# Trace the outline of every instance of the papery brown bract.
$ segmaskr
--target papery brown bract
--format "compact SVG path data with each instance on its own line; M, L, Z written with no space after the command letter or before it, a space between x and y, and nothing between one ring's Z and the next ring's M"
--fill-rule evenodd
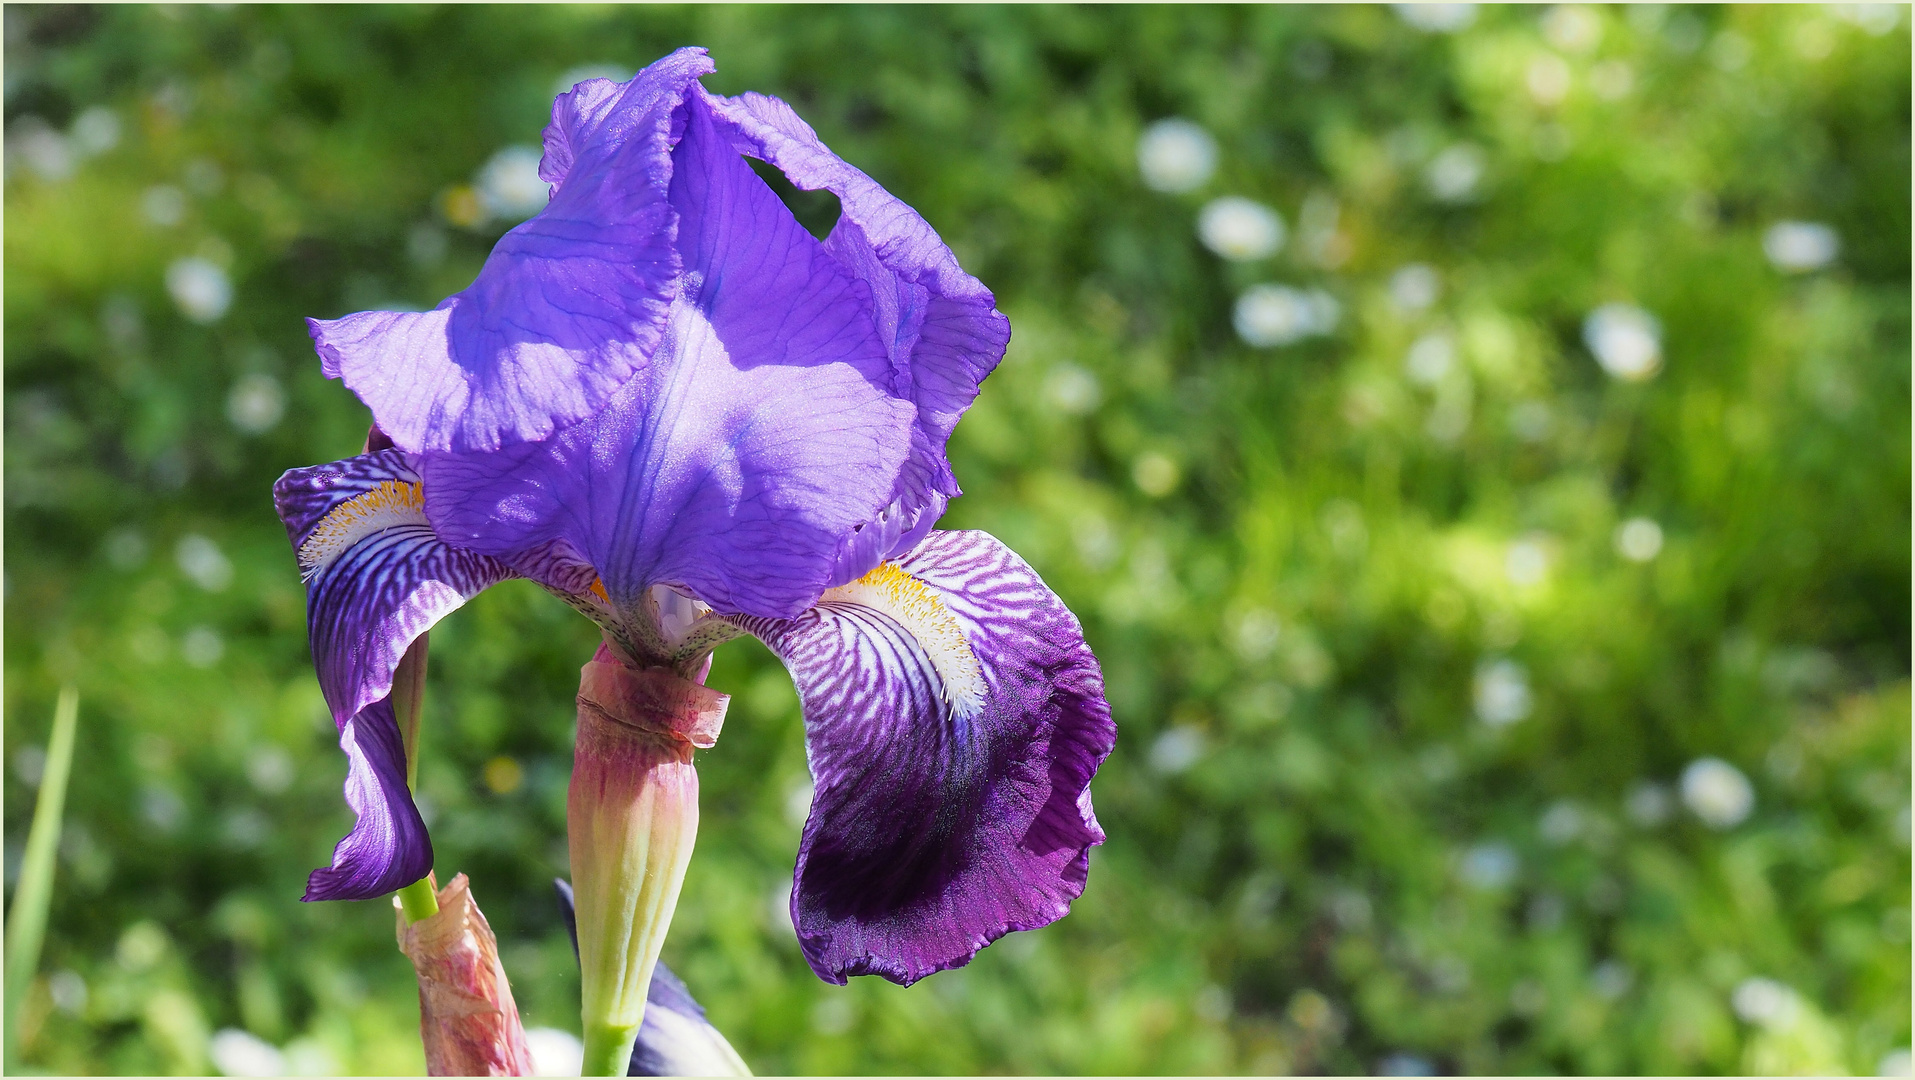
M437 890L438 914L410 923L394 898L399 947L413 963L419 981L422 1037L429 1076L491 1076L532 1075L533 1071L522 1023L499 957L496 938L472 896L466 876L460 873L445 888Z

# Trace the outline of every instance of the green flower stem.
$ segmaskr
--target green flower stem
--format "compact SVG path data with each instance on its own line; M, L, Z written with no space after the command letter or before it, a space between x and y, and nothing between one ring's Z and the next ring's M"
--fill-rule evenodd
M584 1025L583 1039L584 1049L581 1076L594 1077L622 1076L627 1073L639 1026L604 1023L588 1023Z
M440 910L431 878L427 876L397 891L403 913L409 923L415 923L437 914Z
M8 913L5 982L5 1057L10 1072L16 1063L19 1007L37 969L48 916L69 771L73 755L77 717L77 689L67 685L58 698L39 790L11 909Z

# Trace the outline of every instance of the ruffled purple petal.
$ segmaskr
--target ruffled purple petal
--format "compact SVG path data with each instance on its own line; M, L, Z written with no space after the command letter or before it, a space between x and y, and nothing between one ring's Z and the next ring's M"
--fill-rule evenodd
M1113 745L1115 734L1098 667L1075 618L1026 563L986 533L934 532L903 558L840 590L794 621L736 620L767 643L789 667L802 699L815 792L798 856L791 911L805 955L821 979L842 984L850 975L875 974L902 985L964 963L1005 932L1041 927L1063 916L1085 885L1089 847L1104 840L1090 805L1088 782Z
M832 574L839 544L887 504L909 448L914 408L893 393L889 358L871 318L869 290L846 275L715 130L701 98L686 101L684 134L674 153L673 200L687 284L674 304L658 359L618 391L601 413L543 442L484 454L423 454L428 515L441 537L500 557L562 539L597 570L615 606L632 605L654 583L681 585L721 612L792 616L813 604Z
M389 698L379 699L340 727L340 744L349 761L344 797L358 817L352 831L335 846L331 866L312 871L303 901L367 899L390 893L426 876L432 865L433 852L428 833L407 786L405 752Z
M1002 358L1011 332L990 291L960 267L954 255L922 217L859 170L832 153L786 103L773 97L749 92L733 99L706 95L738 150L776 166L801 190L827 189L838 195L843 213L825 245L844 270L871 288L876 319L893 361L899 391L919 407L911 453L883 519L845 541L832 585L854 580L882 559L903 553L924 537L951 498L961 493L944 454L955 423L975 399L981 382Z
M669 199L674 115L699 76L714 69L701 49L682 49L647 68L612 96L604 80L593 80L560 97L545 136L548 160L540 171L554 186L548 207L501 238L472 286L425 313L363 312L332 321L308 320L325 375L341 378L372 410L377 425L403 450L483 451L534 441L593 414L648 363L659 345L681 266L673 243L676 221Z
M543 152L538 171L540 178L555 188L564 181L580 157L591 155L590 141L613 116L631 84L603 78L592 78L580 82L555 98L551 119L542 133ZM683 61L676 53L659 63L670 65ZM649 67L632 81L643 85ZM702 54L702 50L679 50L687 55Z
M424 524L390 528L355 545L313 584L309 597L309 635L321 686L336 717L349 716L390 692L392 673L411 642L478 592L513 575L500 561L447 546Z
M335 849L332 867L313 872L306 899L349 899L376 896L417 880L430 868L431 848L406 784L405 754L390 701L394 673L409 644L471 596L513 574L501 561L443 544L425 522L419 477L399 450L380 450L323 466L287 471L275 485L275 501L309 581L309 638L319 681L350 763L344 794L359 818L356 827Z

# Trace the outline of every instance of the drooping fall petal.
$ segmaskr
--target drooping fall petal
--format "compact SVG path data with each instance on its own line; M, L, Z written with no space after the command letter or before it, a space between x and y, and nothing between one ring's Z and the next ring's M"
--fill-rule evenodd
M418 475L398 450L381 450L322 466L288 471L275 485L275 500L308 582L308 633L320 684L349 761L346 797L359 819L352 831L335 849L332 865L311 875L306 900L370 898L419 880L431 866L431 846L407 785L406 754L390 700L394 674L409 646L434 623L481 590L513 574L502 562L443 544L425 521Z
M275 500L298 556L309 590L309 636L322 690L337 722L342 724L368 704L390 694L392 673L409 644L421 633L477 593L513 575L504 562L444 543L426 521L420 477L401 452L387 449L320 466L288 471L275 485Z
M876 974L901 984L968 962L975 952L1008 931L1032 929L1061 918L1084 887L1089 847L1104 839L1091 809L1088 782L1112 747L1115 735L1098 668L1076 620L1029 566L992 537L981 532L934 532L905 556L826 596L816 609L790 621L736 620L767 643L791 671L802 701L816 795L802 838L791 905L803 952L821 978L842 984L851 975Z
M340 727L340 744L349 761L344 796L357 817L352 830L334 847L331 865L311 871L303 900L371 899L422 879L432 867L433 852L426 827L412 799L406 780L406 753L389 698L381 698Z

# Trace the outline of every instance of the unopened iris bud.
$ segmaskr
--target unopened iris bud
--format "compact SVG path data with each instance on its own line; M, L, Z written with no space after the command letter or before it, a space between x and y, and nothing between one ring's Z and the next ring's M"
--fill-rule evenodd
M603 645L582 671L574 768L568 799L568 824L581 962L585 1057L584 1075L624 1075L645 1013L647 989L677 901L697 830L697 777L692 762L693 748L714 745L729 698L663 668L638 669L627 665Z

